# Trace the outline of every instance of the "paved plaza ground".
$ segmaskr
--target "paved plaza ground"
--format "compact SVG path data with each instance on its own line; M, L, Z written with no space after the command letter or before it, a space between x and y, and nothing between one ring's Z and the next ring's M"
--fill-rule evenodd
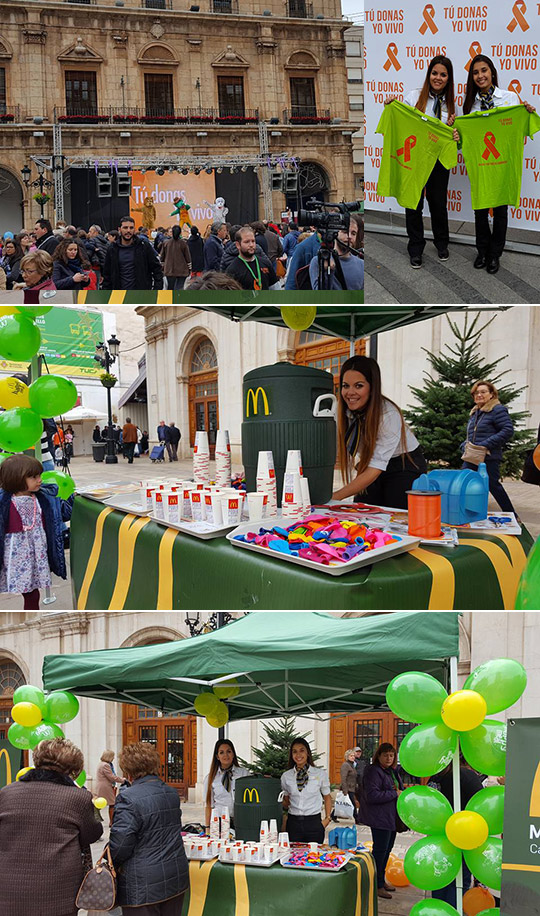
M135 459L132 466L119 455L118 465L107 465L99 463L88 457L77 457L71 461L71 472L78 487L102 484L105 480L124 481L135 481L143 478L154 477L184 476L188 480L192 475L192 459L181 460L172 466L167 462L153 465L147 456ZM505 486L520 518L535 539L540 535L540 488L517 481L507 480ZM69 580L65 582L54 577L52 593L56 600L48 604L42 603L42 609L51 611L74 610ZM21 610L22 601L19 595L0 594L0 610ZM490 497L490 511L497 511L497 506ZM215 470L212 462L210 466L211 476Z

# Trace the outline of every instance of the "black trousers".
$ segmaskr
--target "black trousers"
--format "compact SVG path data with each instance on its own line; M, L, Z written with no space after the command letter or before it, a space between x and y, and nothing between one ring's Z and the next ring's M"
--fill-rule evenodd
M493 208L493 226L490 228L488 216L489 216L489 209L475 210L475 221L476 245L479 255L486 257L495 257L499 258L502 254L505 245L508 222L508 206L504 205L499 207Z
M485 460L486 468L489 479L489 491L503 512L516 512L509 497L500 480L500 467L501 461L498 459L490 459L488 456ZM463 467L471 470L478 471L478 466L464 461Z
M425 187L425 196L427 200L430 212L435 246L439 252L448 248L449 240L449 235L447 201L447 192L449 180L449 171L437 160ZM423 193L416 209L406 209L406 228L409 239L408 250L410 257L418 257L422 255L425 245L423 219L424 197Z
M127 443L123 443L123 451L124 457L127 457L129 463L133 463L134 453L136 443L132 442Z
M289 814L287 820L287 830L290 842L316 842L320 844L324 843L325 831L320 814L309 816L297 816Z
M376 863L377 875L377 887L382 888L385 884L385 872L389 857L395 842L396 832L384 829L371 827L373 842L373 846L372 853Z
M184 893L155 904L149 904L135 907L129 906L122 906L122 912L123 916L181 916L185 891Z
M411 490L413 481L423 473L427 473L427 465L420 446L409 455L399 456L391 459L387 467L374 482L367 487L366 491L355 497L355 501L395 508L407 509L408 505L407 496L407 490Z
M179 290L183 289L187 277L183 276L167 276L167 285L169 290Z

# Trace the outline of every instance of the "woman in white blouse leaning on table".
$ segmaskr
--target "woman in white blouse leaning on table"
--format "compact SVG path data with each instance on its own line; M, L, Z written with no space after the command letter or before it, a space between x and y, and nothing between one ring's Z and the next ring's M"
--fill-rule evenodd
M233 743L227 739L217 740L214 749L210 771L204 782L205 806L205 824L207 829L209 828L212 809L216 807L228 807L232 824L233 826L235 791L235 780L249 775L249 770L240 766Z
M411 489L414 480L428 470L421 446L411 430L405 423L400 408L392 401L382 395L380 368L374 359L364 356L354 356L345 362L341 370L338 427L339 461L342 475L345 485L333 494L333 500L342 500L352 496L369 504L395 508L407 509L407 491ZM353 470L357 475L351 480Z
M310 746L304 738L297 738L291 746L289 756L289 769L281 776L281 786L284 793L283 805L288 809L287 830L291 842L316 842L320 844L324 843L325 829L331 819L332 801L328 774L324 769L315 767ZM321 809L324 800L325 818L321 820Z

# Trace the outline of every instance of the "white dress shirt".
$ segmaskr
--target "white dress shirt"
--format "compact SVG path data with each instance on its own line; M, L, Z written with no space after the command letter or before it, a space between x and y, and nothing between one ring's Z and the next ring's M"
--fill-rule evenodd
M283 792L290 798L289 813L296 816L313 816L321 813L322 797L330 794L330 784L327 772L323 769L310 766L308 773L308 781L301 793L298 789L296 778L296 768L292 768L284 773L281 778L281 785Z
M421 93L421 89L414 89L407 93L404 98L404 103L415 108ZM436 117L435 112L436 98L430 94L427 101L425 113L432 117ZM441 122L447 124L449 115L445 97L441 101Z
M520 104L519 98L515 92L501 89L499 87L495 87L492 99L495 107L511 106ZM481 100L478 94L475 97L471 110L471 113L477 111L481 111Z
M228 807L231 816L234 816L235 784L237 779L250 775L249 769L235 766L233 768L230 791L228 793L222 782L224 771L219 769L212 783L211 802L211 808L220 807ZM206 798L209 776L206 776L204 782L203 797Z
M402 434L402 424L400 411L390 402L383 398L383 413L373 454L369 462L369 467L385 471L390 460L403 454L401 438ZM410 428L405 423L405 440L406 450L409 454L419 447L419 443Z

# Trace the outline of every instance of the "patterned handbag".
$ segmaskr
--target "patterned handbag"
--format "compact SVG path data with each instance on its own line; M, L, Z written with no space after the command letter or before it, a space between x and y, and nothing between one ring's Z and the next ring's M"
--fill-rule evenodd
M86 875L79 889L76 900L76 905L79 909L108 911L114 909L116 896L116 875L108 845L97 863Z

